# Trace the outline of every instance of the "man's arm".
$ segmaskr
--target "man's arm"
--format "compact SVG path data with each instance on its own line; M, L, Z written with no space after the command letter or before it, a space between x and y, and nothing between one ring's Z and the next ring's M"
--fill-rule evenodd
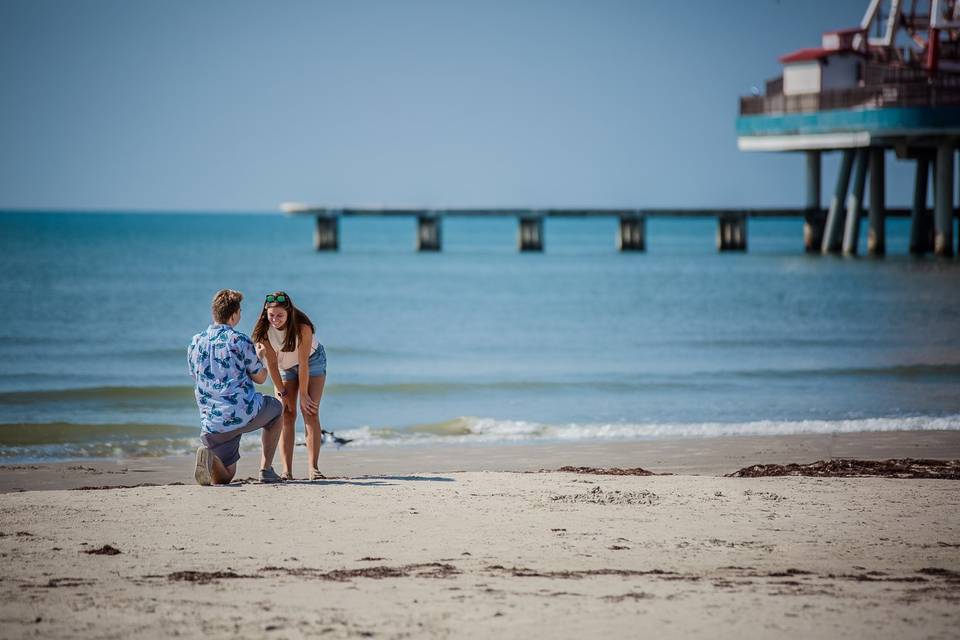
M255 352L255 348L251 340L241 333L236 342L236 350L235 352L240 359L246 372L254 383L259 384L264 383L267 377L267 370L260 361Z

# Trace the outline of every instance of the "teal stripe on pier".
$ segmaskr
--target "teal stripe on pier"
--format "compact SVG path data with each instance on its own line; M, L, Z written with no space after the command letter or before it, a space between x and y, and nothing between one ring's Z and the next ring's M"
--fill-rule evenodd
M960 128L960 107L942 107L934 108L898 107L896 108L852 110L844 109L806 113L794 113L778 115L755 115L738 117L736 127L738 136L788 135L795 134L817 134L856 131L867 131L873 135L900 134L913 130L922 131L937 129Z

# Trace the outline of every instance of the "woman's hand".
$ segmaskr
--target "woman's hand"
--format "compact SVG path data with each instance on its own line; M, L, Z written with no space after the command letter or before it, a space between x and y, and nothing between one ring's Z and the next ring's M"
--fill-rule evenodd
M299 395L302 410L308 415L317 415L318 409L318 403L311 399L309 395L306 391L301 391Z

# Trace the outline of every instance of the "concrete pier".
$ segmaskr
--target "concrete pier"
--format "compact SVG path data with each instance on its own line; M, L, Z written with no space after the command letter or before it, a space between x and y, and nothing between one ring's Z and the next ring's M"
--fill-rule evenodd
M742 215L722 215L718 217L717 246L719 251L723 252L728 251L746 251L747 245L747 239L746 216Z
M616 246L622 251L646 251L646 221L650 218L717 218L716 244L719 251L745 251L747 247L747 218L777 219L804 218L804 242L808 250L820 247L826 242L825 223L827 212L814 206L811 198L810 206L781 208L659 208L643 207L595 209L573 208L526 209L518 208L346 207L311 206L298 203L284 203L283 210L290 215L309 215L315 219L314 244L318 251L335 251L339 249L339 222L341 218L356 217L416 218L416 249L422 251L441 251L444 219L450 217L481 219L499 217L516 218L519 223L517 242L520 251L543 251L545 244L545 218L613 219L617 221ZM911 216L912 209L889 207L885 209L885 217L906 218ZM925 191L921 188L919 205L921 212L925 206ZM836 215L837 220L844 220L845 211ZM926 173L922 173L923 185L926 185ZM919 165L924 172L927 165Z
M852 149L845 149L842 153L842 157L835 187L828 211L825 226L821 250L822 254L838 253L842 247L842 224L841 209L845 201L856 150Z
M846 215L842 251L845 256L856 256L858 252L858 247L860 232L860 219L863 212L863 196L865 188L866 176L869 159L869 149L861 148L856 151L853 188L848 195L846 203Z
M529 215L519 217L518 240L518 247L521 252L542 252L544 247L543 238L543 215Z
M440 217L434 214L418 215L417 232L417 250L422 252L435 251L440 251L442 239L441 234L442 229Z
M628 251L645 251L645 234L646 218L641 215L624 215L619 218L619 227L617 241L618 248L621 252Z
M882 256L886 254L885 235L886 205L885 200L885 150L881 147L871 147L870 152L869 172L870 180L870 187L869 222L867 246L868 255L875 256Z
M820 211L821 191L821 152L817 150L805 152L806 181L805 202L806 212L804 218L804 245L806 253L820 253L825 221Z
M942 142L937 149L935 185L934 240L934 253L938 256L950 257L954 255L953 238L953 181L954 149L951 142Z
M331 214L333 215L317 215L314 236L314 245L317 251L336 251L339 247L339 215Z
M924 155L920 155L916 160L913 200L911 211L911 219L909 252L914 255L922 255L932 250L932 220L927 209L928 185L930 159Z

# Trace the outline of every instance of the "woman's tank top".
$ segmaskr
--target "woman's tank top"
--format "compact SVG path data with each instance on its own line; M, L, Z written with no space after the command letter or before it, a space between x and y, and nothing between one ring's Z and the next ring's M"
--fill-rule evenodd
M268 338L271 345L278 355L278 365L280 369L289 369L299 364L297 347L299 348L299 336L297 340L297 346L294 351L286 352L282 350L286 337L286 330L277 330L272 325L268 327ZM318 339L314 332L310 353L312 355L318 345Z

